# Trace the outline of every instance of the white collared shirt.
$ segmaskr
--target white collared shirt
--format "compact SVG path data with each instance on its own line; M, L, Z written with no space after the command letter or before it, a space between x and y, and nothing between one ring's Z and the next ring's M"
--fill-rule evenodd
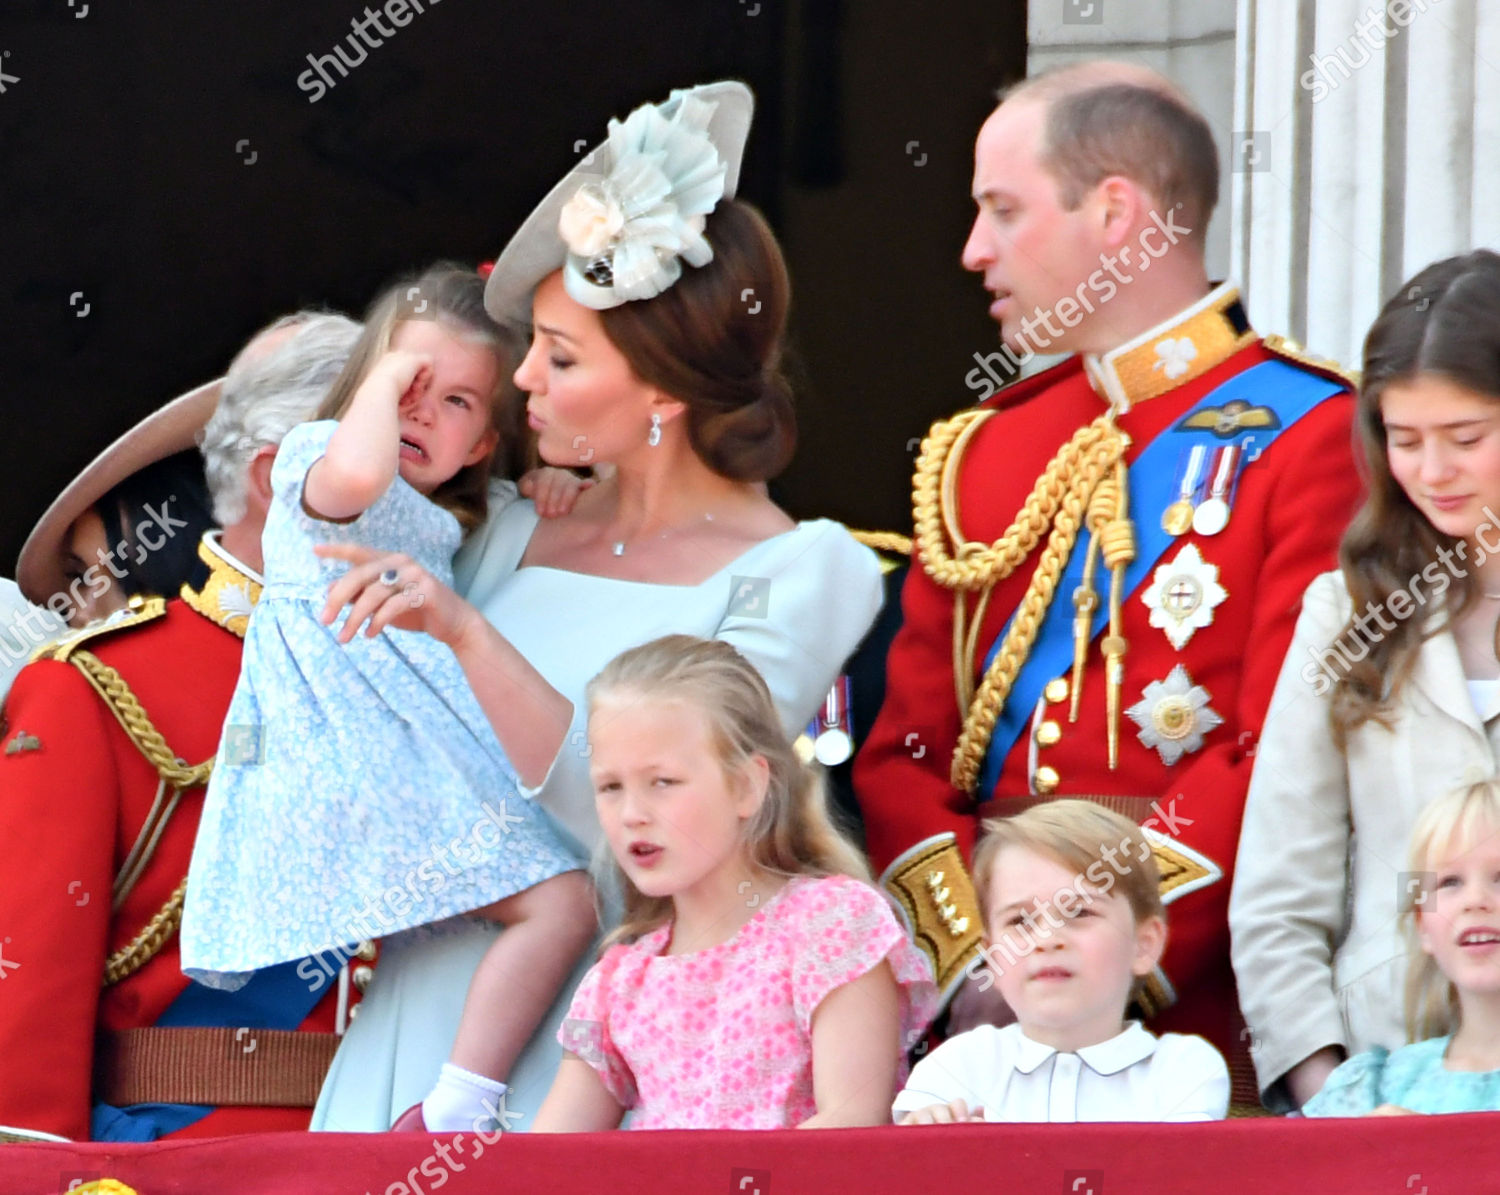
M1230 1087L1226 1063L1216 1049L1201 1037L1173 1034L1157 1037L1132 1021L1118 1036L1073 1052L1061 1052L1027 1037L1016 1023L1000 1028L985 1025L946 1041L917 1064L893 1105L894 1120L923 1107L963 1099L971 1110L981 1106L988 1122L1186 1121L1220 1119L1227 1114Z

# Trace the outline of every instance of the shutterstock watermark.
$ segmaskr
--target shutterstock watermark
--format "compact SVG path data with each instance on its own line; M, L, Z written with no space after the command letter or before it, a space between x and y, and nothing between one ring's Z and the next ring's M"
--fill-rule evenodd
M989 991L999 973L1034 952L1083 908L1109 896L1118 878L1129 876L1136 865L1146 862L1152 851L1152 841L1143 833L1139 838L1123 837L1118 844L1100 844L1101 858L1094 861L1069 884L1020 915L1020 925L1008 927L997 937L994 931L1000 927L986 927L991 941L970 959L965 969L968 978L977 982L980 992ZM1152 802L1153 815L1142 824L1142 830L1156 830L1175 838L1179 828L1192 825L1195 819L1177 815L1175 795L1164 811L1156 801Z
M147 516L133 526L134 544L123 539L112 548L96 549L96 561L74 578L67 590L54 593L40 606L26 604L0 633L0 660L9 665L25 659L38 647L49 640L54 632L46 623L42 607L66 623L71 623L86 603L84 589L88 589L88 596L97 599L107 592L115 580L125 580L131 575L121 564L140 564L153 552L160 550L179 530L189 526L189 522L172 516L169 509L176 498L175 494L157 508L149 503L143 504Z
M386 936L397 926L405 924L413 909L421 907L426 897L438 894L447 886L448 880L483 862L486 853L496 848L509 830L524 819L507 811L505 798L496 804L486 801L480 806L484 815L472 825L467 835L433 845L428 858L407 872L402 883L389 886L377 899L369 900L351 918L347 927L347 944L300 960L296 973L314 991L356 955L358 941Z
M1478 545L1470 562L1469 542L1461 540L1452 548L1438 546L1438 559L1431 561L1379 604L1367 602L1363 611L1354 612L1351 626L1325 648L1308 648L1309 661L1300 671L1301 680L1312 686L1317 697L1327 694L1341 678L1351 672L1354 665L1366 659L1377 644L1430 601L1441 599L1455 580L1468 577L1470 569L1481 567L1490 557L1500 555L1500 516L1484 505L1485 521L1479 524L1473 536Z
M1374 54L1384 43L1396 37L1399 29L1405 27L1438 0L1390 0L1381 8L1371 8L1355 23L1351 35L1329 55L1321 56L1315 52L1309 55L1310 68L1301 75L1299 81L1302 88L1312 93L1312 102L1319 102L1374 58Z
M388 0L378 10L366 6L361 17L350 18L351 33L328 53L321 55L308 54L306 58L311 66L297 77L297 88L309 93L309 103L316 103L338 84L327 67L337 71L339 80L346 79L352 70L366 61L369 50L378 49L401 28L411 23L414 13L419 14L424 11L423 0ZM425 0L429 8L441 0ZM395 29L382 24L382 17L388 20ZM372 25L379 37L369 32ZM347 42L350 52L347 56L344 47Z
M973 353L978 366L965 375L965 385L979 393L980 401L991 396L1038 353L1045 353L1067 329L1075 328L1084 317L1115 297L1121 286L1130 284L1136 276L1143 273L1194 230L1176 223L1174 216L1181 204L1168 211L1165 217L1154 210L1150 213L1152 224L1141 231L1134 246L1126 244L1115 254L1101 254L1099 267L1077 286L1075 293L1059 298L1050 312L1036 306L1032 315L1023 317L1018 338L1022 349L1018 352L1007 343L990 354ZM1167 362L1168 376L1172 378L1173 363ZM1062 327L1053 325L1054 315ZM996 372L995 364L1007 372Z

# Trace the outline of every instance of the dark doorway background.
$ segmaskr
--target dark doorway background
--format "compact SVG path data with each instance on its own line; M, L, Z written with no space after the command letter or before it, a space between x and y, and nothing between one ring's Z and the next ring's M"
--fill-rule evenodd
M996 341L977 281L956 262L973 208L968 196L973 138L999 86L1025 70L1025 5L1019 0L640 0L627 4L433 0L315 103L297 81L311 55L328 55L365 11L363 0L239 0L6 0L0 14L0 380L7 434L0 438L0 572L10 573L24 535L52 497L100 449L148 411L220 371L255 327L299 305L325 305L357 314L388 276L437 258L492 259L514 226L576 158L575 143L602 140L606 119L686 84L733 76L751 83L759 102L740 193L765 209L785 245L794 279L793 336L802 376L800 451L774 492L795 516L833 515L857 526L906 529L913 444L933 418L974 401L962 378Z

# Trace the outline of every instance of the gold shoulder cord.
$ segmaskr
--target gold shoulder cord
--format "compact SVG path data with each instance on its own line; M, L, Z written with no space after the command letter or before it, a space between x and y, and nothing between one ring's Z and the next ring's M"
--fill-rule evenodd
M1112 573L1110 633L1101 645L1108 660L1111 767L1115 763L1125 640L1119 632L1124 568L1135 557L1123 458L1130 441L1107 412L1076 432L1049 463L1007 531L991 544L966 541L959 526L958 471L966 447L994 410L975 408L934 424L922 446L912 483L915 539L925 572L938 584L955 591L953 663L957 704L965 719L950 769L953 786L972 794L1000 711L1033 645L1079 531L1086 522L1091 534L1084 581L1075 595L1075 676L1080 674L1089 639L1089 620L1098 600L1092 588L1095 560L1100 551ZM1012 574L1040 542L1045 531L1048 540L1008 633L976 691L973 684L983 618L994 587ZM965 595L971 591L979 593L971 614Z
M66 657L97 691L132 742L160 776L157 798L115 884L112 903L117 910L143 871L184 790L205 784L213 770L213 759L189 766L174 754L120 674L89 651L75 650ZM105 969L104 986L112 986L137 971L166 945L180 924L186 885L185 878L160 910L130 942L108 958Z

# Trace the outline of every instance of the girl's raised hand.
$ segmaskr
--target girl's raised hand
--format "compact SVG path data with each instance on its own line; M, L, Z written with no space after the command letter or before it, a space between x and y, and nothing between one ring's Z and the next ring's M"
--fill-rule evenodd
M364 625L366 637L373 637L386 627L423 632L451 646L458 642L470 620L479 616L473 607L408 556L397 553L383 553L357 544L318 544L313 549L321 558L346 560L352 567L329 587L327 601L320 617L324 625L333 625L341 608L351 607L338 634L339 643L349 643Z
M366 380L366 384L373 382L390 386L397 398L398 403L406 398L408 394L420 395L431 382L433 361L430 355L397 349L388 349L372 366Z
M532 499L540 516L548 518L563 516L571 512L581 492L595 484L594 480L580 478L569 470L546 466L528 471L518 482L518 490L523 497Z

